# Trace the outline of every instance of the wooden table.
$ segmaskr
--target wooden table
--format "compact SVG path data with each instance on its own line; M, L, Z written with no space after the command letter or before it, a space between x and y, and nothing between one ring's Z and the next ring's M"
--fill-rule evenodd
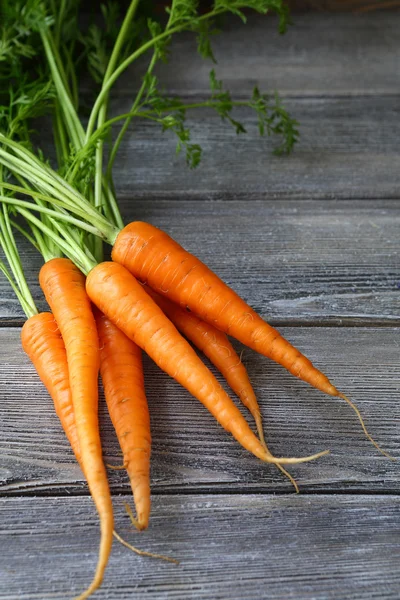
M204 159L198 171L189 171L174 153L175 140L147 123L139 123L123 144L115 174L125 219L143 219L160 226L211 266L216 272L356 401L374 438L391 454L399 459L400 221L400 13L379 12L362 16L310 14L295 16L295 25L285 37L278 37L273 19L251 18L245 29L235 20L215 43L217 74L238 98L245 97L257 81L263 90L278 89L301 126L301 141L290 158L272 156L273 141L257 137L255 115L239 111L249 131L240 138L208 110L192 113L193 138L204 146ZM132 529L123 506L130 499L126 473L110 471L118 532L141 549L168 554L181 560L180 567L135 556L116 542L102 588L94 597L113 599L343 599L400 599L400 465L381 456L365 438L356 419L346 403L324 395L291 377L281 368L245 348L243 358L258 394L270 447L276 455L302 455L329 448L330 456L290 469L302 490L298 496L276 468L265 466L241 449L214 421L204 408L146 359L145 370L154 441L152 470L153 510L150 530L140 535ZM72 456L46 393L21 349L19 339L22 314L3 278L0 289L0 600L70 598L88 585L96 564L99 533L96 515L81 473ZM162 68L160 77L167 90L192 100L207 95L209 66L196 57L190 35L175 39L170 66ZM120 455L102 399L101 420L106 462L118 464ZM132 70L119 85L113 111L126 111L140 72ZM40 297L36 278L40 259L26 246L25 258L34 291Z

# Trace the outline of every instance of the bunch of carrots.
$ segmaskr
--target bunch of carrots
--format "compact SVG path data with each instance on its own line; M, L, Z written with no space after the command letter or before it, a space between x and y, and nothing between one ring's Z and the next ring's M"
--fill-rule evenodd
M112 167L121 141L132 120L139 117L154 121L178 136L178 150L185 150L189 166L196 166L201 153L185 124L185 114L190 105L160 93L153 71L157 62L166 57L171 35L187 29L197 33L200 54L213 59L208 33L212 32L217 18L228 11L246 20L245 7L261 12L277 12L283 32L288 14L281 0L216 0L208 12L200 14L195 0L172 0L165 23L140 12L140 1L132 0L122 18L113 3L101 5L105 21L104 37L97 24L83 34L79 26L79 1L64 0L59 9L53 1L29 0L23 8L6 2L5 25L21 36L0 65L0 75L10 83L0 115L0 242L9 265L0 262L1 269L10 282L27 317L21 333L22 344L54 402L55 409L88 485L100 519L101 537L97 570L89 587L78 598L86 598L100 586L111 550L114 528L112 503L102 452L98 418L98 377L100 373L108 409L123 453L123 465L130 479L136 512L134 523L139 530L149 525L151 436L149 412L144 389L142 352L146 352L161 369L187 389L242 446L263 462L274 464L298 487L283 465L309 461L328 453L324 451L311 456L277 458L270 453L264 438L260 410L247 373L227 336L232 336L250 348L282 365L292 374L325 393L345 400L354 409L368 438L379 448L369 435L356 406L305 357L264 320L204 264L156 226L137 221L124 226L116 198ZM211 99L198 105L212 107L240 133L245 129L231 114L236 105L247 106L258 114L260 133L277 134L284 138L278 152L289 152L297 138L296 122L285 112L278 97L262 96L256 88L249 102L234 102L211 70ZM129 113L108 117L109 92L121 73L147 50L153 54ZM25 278L14 230L25 236L45 259L38 280L51 312L39 313ZM86 61L88 72L100 86L85 128L79 110L79 80L75 65ZM56 164L51 166L35 144L31 121L43 115L52 115ZM213 363L254 418L257 435L190 343L203 352ZM112 261L103 261L102 243L112 245ZM109 135L111 126L123 121L116 139ZM113 18L118 27L110 27Z

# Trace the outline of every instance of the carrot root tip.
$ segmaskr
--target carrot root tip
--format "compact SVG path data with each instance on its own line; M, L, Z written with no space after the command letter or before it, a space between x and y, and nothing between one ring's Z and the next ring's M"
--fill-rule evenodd
M110 469L118 471L121 470L125 470L127 467L127 463L124 462L122 465L112 465L108 463L106 463L106 467Z
M256 413L253 415L255 422L259 438L263 446L267 449L264 434L261 416L260 413Z
M86 590L85 592L74 598L74 600L85 600L91 596L100 586L102 582L102 577L99 579L95 579L92 583Z
M181 563L178 560L164 555L153 553L141 550L125 541L114 529L113 534L114 536L121 544L140 556L145 556L156 559L162 560L178 565Z
M256 422L257 428L259 434L260 440L265 449L268 454L270 453L265 441L261 420L261 416L258 412L258 414L254 416ZM276 464L277 468L283 473L283 475L289 479L295 489L296 493L299 493L299 489L296 481L286 469L280 464Z
M134 516L131 508L129 504L128 503L124 503L125 509L129 517L132 524L138 531L142 531L146 529L148 525L148 522L142 523L144 522L141 522L140 518Z
M276 464L277 468L289 479L292 484L294 488L296 493L299 493L299 488L297 483L290 473L279 464Z
M396 461L397 459L389 454L381 448L378 444L372 437L369 433L366 427L363 419L357 406L343 393L339 392L338 396L346 402L353 410L356 414L358 418L364 433L367 438L375 447L379 452L391 460Z
M326 455L330 453L330 450L326 450L309 456L302 457L296 458L298 457L282 457L278 458L268 453L268 457L264 459L264 463L265 462L278 465L285 464L296 464L311 461Z

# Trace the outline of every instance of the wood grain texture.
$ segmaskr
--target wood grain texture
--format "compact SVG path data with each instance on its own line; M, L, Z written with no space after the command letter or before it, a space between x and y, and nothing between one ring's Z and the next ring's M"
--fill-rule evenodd
M363 15L321 15L309 13L293 15L293 25L282 37L277 30L277 19L250 14L245 27L238 18L227 18L223 27L223 34L214 37L213 46L217 63L215 67L217 75L236 96L248 94L256 84L264 91L278 90L281 95L310 96L398 94L398 67L400 60L400 48L398 42L400 14L396 11ZM197 96L209 92L209 72L213 65L210 61L204 61L196 53L194 35L182 34L173 38L169 65L160 65L156 72L163 87L170 93ZM147 55L142 62L128 71L118 84L118 95L127 94L133 85L137 88L141 73L150 59Z
M189 112L193 138L204 147L204 159L198 171L186 170L183 157L175 157L175 140L147 123L137 122L123 143L115 168L115 178L125 219L144 219L163 228L203 260L294 343L357 402L371 433L384 448L400 459L398 424L400 420L399 335L400 329L399 208L399 12L364 15L295 15L295 25L284 38L276 33L276 19L251 18L245 29L237 20L229 19L223 36L215 38L216 72L237 99L247 97L255 83L264 91L279 90L293 116L300 121L301 140L292 156L278 159L271 154L274 140L258 138L255 117L247 111L237 111L249 133L239 138L210 111ZM142 535L133 532L122 504L131 499L125 473L109 471L119 532L141 548L182 559L181 567L135 557L116 543L102 589L95 596L100 599L251 600L398 600L400 593L400 492L399 465L384 458L368 443L349 407L306 386L267 360L246 350L243 356L260 402L270 448L277 455L301 455L328 448L333 452L322 460L290 468L302 490L299 497L277 470L246 454L214 421L202 406L145 359L145 370L154 441L152 465L153 513L150 530ZM0 283L0 600L69 599L87 586L95 569L99 536L97 518L80 470L75 464L48 397L18 343L22 313L3 279ZM192 35L174 38L170 64L157 71L162 87L191 101L207 98L209 65L196 57ZM112 106L114 113L128 110L146 62L142 61L119 81ZM106 461L118 465L121 457L102 398L100 416ZM45 307L36 281L41 259L25 244L21 244L29 281L41 309ZM50 131L44 124L39 140L45 152L50 148Z
M331 448L331 455L314 462L291 467L292 474L297 478L302 491L365 490L379 492L400 492L399 464L382 457L365 438L356 418L346 404L337 399L326 396L295 379L280 367L246 349L243 357L256 391L265 423L266 436L272 451L278 456L300 456ZM274 467L263 464L246 452L218 426L201 404L160 371L148 358L145 362L146 389L150 407L153 441L152 466L152 487L155 494L165 490L230 490L236 492L243 490L292 491L291 486ZM0 494L88 493L80 470L75 464L47 394L19 346L18 329L1 329L0 334ZM356 401L371 432L387 451L399 458L400 384L398 369L398 350L399 328L282 328L283 334L331 377L332 381ZM101 407L101 427L105 460L112 464L120 464L121 456L103 401ZM109 471L113 491L129 491L127 478L124 472Z
M236 496L162 496L154 499L151 529L143 534L134 533L122 506L128 497L115 498L117 529L122 536L143 549L172 556L181 560L179 566L133 555L115 542L102 587L94 597L102 599L198 600L253 599L294 600L397 600L400 587L400 498L384 496L320 496L312 498L247 494ZM4 551L0 553L1 600L35 600L47 598L69 600L88 585L97 560L98 526L91 501L86 498L44 498L28 499L14 498L0 501L0 537Z
M114 171L118 195L165 194L185 200L194 193L201 200L213 194L256 194L260 197L325 198L398 198L399 139L400 127L398 97L335 97L288 99L284 105L299 122L300 141L289 157L278 157L271 154L280 140L258 137L257 116L248 109L237 109L234 114L246 127L247 133L240 136L211 109L192 110L188 115L188 124L191 128L192 140L203 147L203 159L197 170L189 171L182 155L175 155L176 138L170 131L162 134L159 126L151 122L136 121L135 128L128 131L120 148ZM128 110L131 99L120 97L115 110L119 113Z
M125 221L136 220L148 221L164 229L186 248L205 262L226 282L270 322L280 324L294 322L317 324L349 322L400 323L400 283L399 254L400 206L398 200L352 201L301 201L256 199L249 195L242 195L239 199L228 201L217 195L215 200L203 198L182 201L150 196L142 198L123 198L121 205ZM42 310L46 306L37 282L37 276L41 263L39 256L22 241L21 245L29 282ZM22 319L22 311L3 277L0 281L0 318Z

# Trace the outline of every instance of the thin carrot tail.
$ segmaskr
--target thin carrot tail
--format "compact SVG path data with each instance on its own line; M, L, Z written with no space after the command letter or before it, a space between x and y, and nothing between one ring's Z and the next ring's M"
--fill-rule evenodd
M96 570L95 575L89 587L81 594L74 599L77 600L84 600L93 594L101 585L111 549L113 538L113 531L114 525L112 515L111 518L111 525L108 521L101 520L101 539L99 553L99 557Z
M113 533L115 538L124 546L133 552L141 556L146 556L151 558L158 559L179 565L180 564L178 560L164 555L149 552L141 550L125 541L115 530Z
M126 470L127 466L127 463L124 463L120 465L112 465L108 463L106 463L106 467L112 470L118 471L125 470Z
M145 474L138 483L137 481L138 475L127 460L124 464L115 466L107 463L107 467L115 471L123 470L127 471L130 479L132 492L137 513L135 518L130 510L129 505L125 505L129 508L129 515L132 523L138 531L142 531L148 527L150 518L151 506L150 496L151 494L148 476Z
M269 454L263 458L262 457L263 462L279 465L286 464L295 464L307 462L311 461L326 455L330 453L329 449L309 456L301 457L279 457L279 458Z
M143 530L142 529L137 518L138 517L135 517L128 504L125 504L126 509L128 513L130 520L133 526L139 531Z
M371 443L375 446L378 451L391 460L395 461L397 459L382 449L369 433L366 427L363 419L358 408L347 396L340 392L336 394L345 401L354 411L358 418L364 433Z
M150 502L146 503L138 503L135 500L135 507L140 504L141 504L141 510L137 513L136 517L135 517L129 504L125 502L125 508L131 522L138 531L142 531L148 527L149 520L150 514ZM138 494L133 490L134 498ZM147 497L149 498L149 494Z
M263 428L261 415L259 412L255 412L253 415L255 422L259 438L263 446L267 449L267 445L266 445L264 433Z
M259 412L253 413L260 441L264 447L267 452L270 453L265 440L263 428L262 423L261 415ZM276 464L277 468L283 473L283 475L289 479L295 489L296 493L299 493L299 489L296 481L287 470L283 468L281 464Z
M280 464L276 464L276 466L282 473L285 477L287 477L292 484L295 489L296 493L299 493L299 489L297 483L290 473ZM260 438L260 440L268 454L270 454L269 450L266 444L263 435L261 440Z
M281 466L283 465L277 464L277 468L289 479L295 489L296 493L299 493L299 489L296 481L288 471Z

